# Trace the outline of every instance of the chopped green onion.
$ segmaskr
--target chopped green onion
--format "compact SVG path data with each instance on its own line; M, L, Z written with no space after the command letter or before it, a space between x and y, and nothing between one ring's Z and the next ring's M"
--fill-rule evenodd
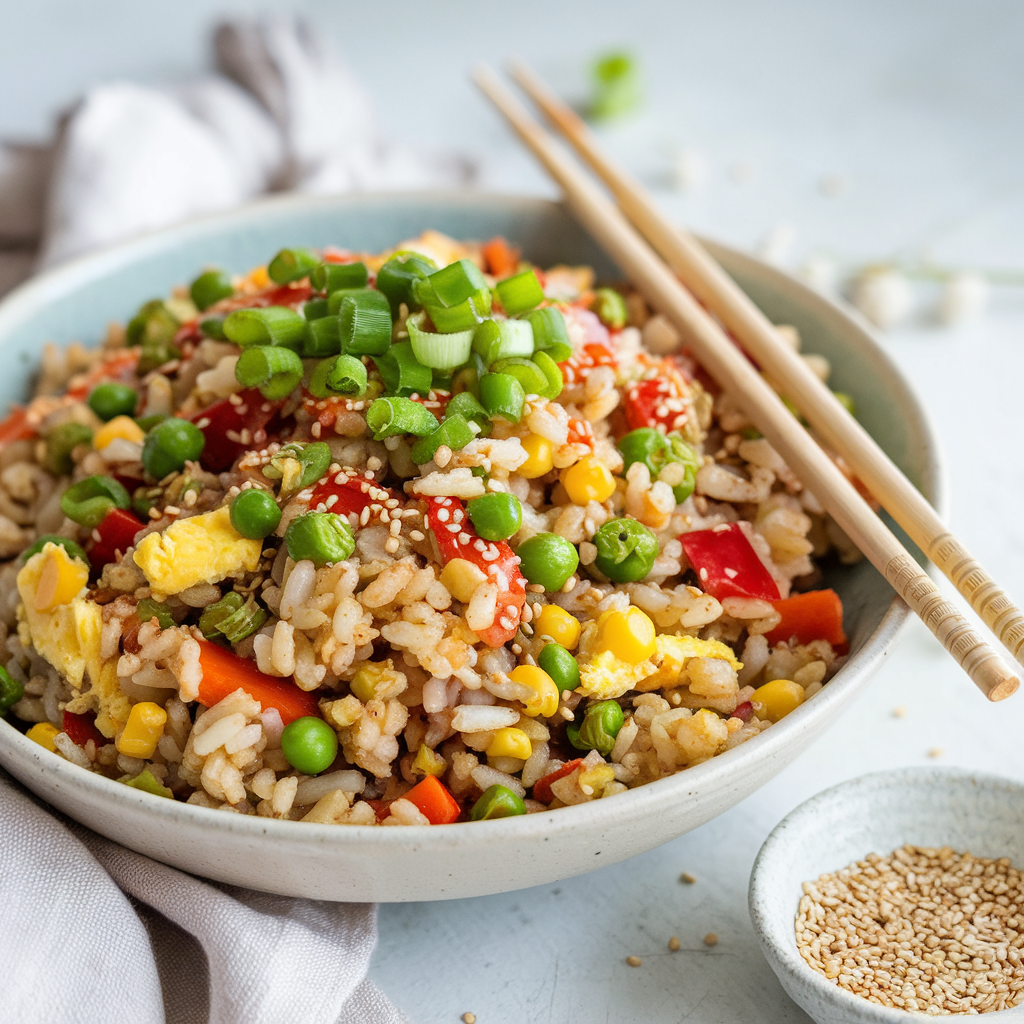
M492 425L487 412L474 395L467 391L453 395L446 408L444 416L460 415L479 430L478 436L487 436L491 433Z
M592 70L595 91L589 106L589 115L597 119L606 119L624 114L638 106L642 98L642 91L639 74L633 58L628 53L615 52L599 57Z
M200 618L199 627L207 641L222 637L232 643L236 643L256 632L267 619L267 612L257 604L251 593L246 600L235 591L231 591L219 600L205 608Z
M479 374L475 365L468 365L458 370L452 377L451 390L454 395L465 391L471 393L474 397L478 395ZM474 361L480 357L474 356Z
M426 306L428 297L430 302L448 308L455 307L483 290L487 290L487 284L479 268L470 259L461 259L429 274L416 289Z
M5 715L24 697L24 684L10 675L7 669L0 665L0 717Z
M231 279L224 271L217 269L212 269L203 273L194 280L190 288L190 296L197 309L204 311L217 302L232 295L234 291Z
M564 386L564 379L560 368L547 352L542 351L534 354L533 362L541 371L547 380L548 390L544 393L544 397L555 398L560 394Z
M320 358L340 354L342 350L341 329L341 320L339 316L326 315L310 322L303 348L303 355L308 358Z
M535 351L546 351L557 364L572 356L573 350L563 314L557 307L549 306L539 309L533 310L523 318L532 325Z
M391 436L406 434L426 436L434 432L438 426L437 418L421 403L402 397L377 398L370 406L366 415L366 422L373 435L374 439L379 441Z
M174 417L164 418L149 431L143 445L142 462L147 474L158 480L182 469L187 461L198 459L205 448L205 434L190 421Z
M360 395L366 391L368 381L366 368L360 359L347 355L339 355L324 360L317 365L310 379L309 390L316 398L325 398L341 395Z
M450 370L462 365L470 358L474 332L470 330L453 333L438 333L426 331L423 327L425 320L425 313L418 313L410 316L406 322L413 353L421 364L435 369Z
M328 263L324 262L315 267L310 274L310 282L314 289L330 294L340 289L362 289L366 287L368 282L368 273L366 265L360 261L346 264Z
M143 598L137 605L136 613L140 622L145 623L156 617L161 630L174 627L176 623L167 604L150 598Z
M47 470L56 475L70 474L74 466L72 452L78 445L91 444L93 436L93 430L84 424L70 421L56 427L46 436L44 465Z
M410 341L404 341L391 346L388 351L374 358L387 392L394 395L406 397L416 394L426 396L431 389L432 379L431 369L417 362Z
M235 372L236 380L245 387L258 387L264 397L272 400L287 397L301 381L303 373L303 364L300 356L289 348L269 346L257 346L244 350L236 363Z
M330 447L324 442L315 442L304 444L297 441L282 446L271 458L270 462L263 470L263 474L267 479L282 479L281 492L286 493L296 492L320 480L327 471L331 462Z
M303 306L303 316L308 321L313 321L325 317L329 315L329 306L327 298L317 298L305 302Z
M29 558L43 550L47 543L52 543L63 547L69 556L83 561L86 565L90 565L90 561L84 550L73 540L54 534L43 534L33 544L21 553L21 563L27 562Z
M101 420L108 421L120 415L133 416L138 400L138 394L134 389L127 385L112 381L106 381L96 386L89 395L87 402L90 408Z
M389 303L382 293L368 289L363 291L347 291L339 310L342 352L351 355L380 355L388 351L391 344L392 322Z
M232 525L239 534L249 539L263 539L275 531L282 517L282 512L271 493L254 487L242 491L232 499L229 512Z
M413 285L436 269L434 263L425 257L414 253L394 253L378 271L376 279L376 288L388 297L393 317L398 318L400 304L404 303L410 312L415 312L422 306L413 293Z
M532 356L534 349L532 326L525 320L499 320L489 319L483 321L476 330L473 337L473 351L479 354L487 366L500 359L515 356Z
M310 560L317 566L344 561L351 556L355 549L355 540L350 525L345 517L329 512L307 512L293 519L285 534L285 543L290 557L295 561Z
M216 340L226 340L223 329L224 317L211 317L202 320L199 325L201 333L209 338Z
M439 447L443 445L454 451L462 448L476 437L466 420L460 415L456 414L446 418L432 433L413 444L410 454L414 463L420 466L430 462Z
M605 325L613 329L620 329L624 327L628 318L628 312L625 300L621 294L613 289L607 288L601 288L596 291L589 307Z
M521 419L525 402L525 392L519 381L513 376L502 373L488 373L480 378L480 400L490 416L501 416L511 422L517 422Z
M511 317L537 307L545 298L542 287L533 269L531 268L498 282L496 288L500 301L507 315Z
M331 293L327 298L328 308L330 315L338 315L345 299L351 295L362 295L370 289L364 288L347 288L345 289L339 289Z
M226 338L242 347L255 346L281 346L296 349L302 348L308 326L306 320L298 313L286 307L277 306L238 310L229 314L222 325Z
M62 496L60 506L65 516L80 525L90 529L98 526L112 508L127 509L130 505L130 498L125 488L116 480L110 477L96 475L86 478L70 487Z
M145 303L128 324L126 328L127 343L131 346L144 345L148 339L151 342L168 343L172 340L180 325L179 321L161 299L155 299Z
M547 378L533 361L520 357L513 357L497 361L492 368L493 372L513 376L519 381L527 395L532 394L544 397L550 389Z
M271 280L279 284L285 284L309 276L311 271L315 269L321 260L315 251L307 248L281 249L270 262L267 267L267 273Z

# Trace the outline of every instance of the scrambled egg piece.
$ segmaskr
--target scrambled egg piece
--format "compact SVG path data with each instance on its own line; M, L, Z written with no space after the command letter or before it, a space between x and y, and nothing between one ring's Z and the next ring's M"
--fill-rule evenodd
M51 664L66 678L75 695L66 708L76 714L91 710L97 713L96 725L104 735L112 738L128 718L130 703L119 689L115 660L104 661L101 657L102 610L100 606L77 593L58 603L37 601L37 595L53 561L50 544L44 550L34 555L18 573L17 585L21 601L18 609L19 639ZM39 611L39 603L49 606Z
M633 689L644 692L677 685L688 661L694 658L716 658L725 660L738 671L742 666L729 646L719 641L663 634L656 636L656 651L651 659L632 665L616 657L609 651L587 658L587 646L592 644L596 633L592 631L581 643L580 673L582 690L587 696L602 699L614 699Z
M262 549L262 541L244 538L231 525L229 507L225 506L214 511L174 522L163 533L147 535L138 545L134 554L135 561L143 571L154 592L161 595L174 595L200 583L217 583L239 570L255 571Z

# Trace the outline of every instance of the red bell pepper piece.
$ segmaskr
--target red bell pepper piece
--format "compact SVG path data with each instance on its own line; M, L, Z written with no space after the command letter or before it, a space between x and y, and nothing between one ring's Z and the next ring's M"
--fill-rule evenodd
M404 798L414 804L428 819L432 825L454 823L461 815L461 807L449 791L436 777L428 775L405 794Z
M37 433L36 428L29 421L27 408L16 406L0 424L0 444L11 442L32 437Z
M558 364L562 372L564 381L567 386L585 382L590 373L599 366L609 366L613 368L617 367L617 361L613 352L607 345L599 343L590 343L581 347L567 360Z
M361 475L348 476L342 472L326 478L317 485L311 497L309 507L310 511L317 511L320 505L324 505L324 510L346 515L353 513L359 514L367 507L373 504L382 504L391 499L401 500L397 493Z
M240 657L230 650L208 641L200 640L200 664L204 673L198 692L199 702L209 708L240 687L261 705L263 710L275 707L285 725L301 717L319 716L317 697L315 693L304 691L289 679L273 677L261 672L254 662Z
M96 715L92 712L77 714L64 710L62 717L62 730L77 746L82 747L91 739L98 748L105 745L108 741L95 726Z
M444 417L447 406L452 397L451 391L431 389L426 397L416 395L411 399L422 405L434 414L440 422Z
M731 523L704 530L682 534L679 538L689 561L697 573L703 590L720 600L727 597L755 598L773 602L780 599L778 586L757 554L738 523Z
M534 785L532 791L534 800L544 803L549 803L555 798L550 784L568 776L582 764L583 758L578 758L568 762L559 768L538 780Z
M135 537L145 524L133 514L125 510L114 508L109 511L96 529L99 539L93 539L87 550L93 569L98 571L105 565L116 561L118 554L122 554L133 546Z
M436 540L442 562L446 564L454 558L461 558L471 562L497 583L498 589L497 607L494 624L486 629L477 631L477 635L488 645L495 648L502 646L514 637L519 627L522 607L525 603L525 582L519 569L519 560L507 543L484 541L479 538L459 499L446 497L440 498L429 498L427 523Z
M518 267L519 257L518 249L510 245L505 238L499 236L492 239L482 245L481 250L487 268L487 272L496 278L500 279L515 273Z
M214 472L220 472L229 468L240 455L250 449L263 447L267 440L266 428L281 408L283 401L272 401L264 398L257 388L243 390L217 402L190 418L203 431L206 441L200 460L204 466Z
M801 645L820 639L828 641L833 647L846 648L847 638L843 629L843 609L841 600L834 590L828 589L798 594L772 604L782 617L780 623L766 635L767 642L774 644L795 639Z
M682 429L688 421L691 412L690 391L685 379L674 362L670 360L662 360L658 367L658 376L629 384L624 391L623 404L626 418L631 430L647 427L659 429L666 433Z

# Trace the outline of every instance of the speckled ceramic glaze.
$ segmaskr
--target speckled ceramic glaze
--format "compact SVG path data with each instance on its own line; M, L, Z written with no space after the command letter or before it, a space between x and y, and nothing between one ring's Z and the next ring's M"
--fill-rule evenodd
M797 951L794 923L803 882L837 870L872 853L886 854L906 843L931 847L947 846L985 858L1009 857L1016 868L1024 865L1024 784L996 776L950 768L910 768L862 776L824 791L796 808L770 833L755 862L749 888L750 915L761 947L787 993L819 1024L900 1024L923 1019L925 1015L879 1006L835 986L807 965ZM1024 1005L978 1017L985 1022L1023 1021Z
M835 678L810 701L757 739L695 768L613 798L527 817L440 827L388 828L308 825L212 811L150 796L77 768L26 739L9 724L0 721L0 763L41 797L91 828L135 850L202 876L284 894L345 900L407 901L480 895L550 882L640 853L696 827L729 808L770 779L820 733L863 686L889 650L909 612L868 564L840 570L827 582L843 596L852 656ZM593 264L604 279L619 277L613 266L557 204L535 199L478 195L433 194L280 199L166 231L77 261L32 281L0 303L0 404L23 398L44 341L97 343L109 321L124 321L141 302L164 293L211 263L238 272L262 262L284 245L338 245L375 252L433 227L459 238L508 237L541 266L561 262ZM825 354L834 366L833 385L855 396L862 421L931 500L941 497L934 438L916 401L896 369L858 322L834 305L779 272L737 253L716 247L715 253L774 321L797 325L809 350Z

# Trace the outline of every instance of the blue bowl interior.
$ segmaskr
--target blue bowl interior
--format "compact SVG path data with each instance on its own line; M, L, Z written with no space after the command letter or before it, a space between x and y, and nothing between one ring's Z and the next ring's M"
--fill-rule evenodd
M20 288L0 304L0 407L26 398L44 342L98 344L109 322L126 321L143 301L166 294L174 285L188 282L209 264L240 273L266 260L282 246L337 246L377 252L433 227L457 238L508 237L532 260L544 266L562 262L593 265L600 279L613 280L623 275L559 205L535 199L478 195L428 194L276 199L223 216L193 222L74 262ZM800 329L806 351L820 352L831 360L834 369L832 386L854 395L862 423L933 503L940 490L933 442L915 398L886 356L840 311L778 272L730 250L714 247L715 254L775 323L792 323ZM852 652L877 629L894 599L891 590L874 568L864 562L830 571L827 582L843 597Z

